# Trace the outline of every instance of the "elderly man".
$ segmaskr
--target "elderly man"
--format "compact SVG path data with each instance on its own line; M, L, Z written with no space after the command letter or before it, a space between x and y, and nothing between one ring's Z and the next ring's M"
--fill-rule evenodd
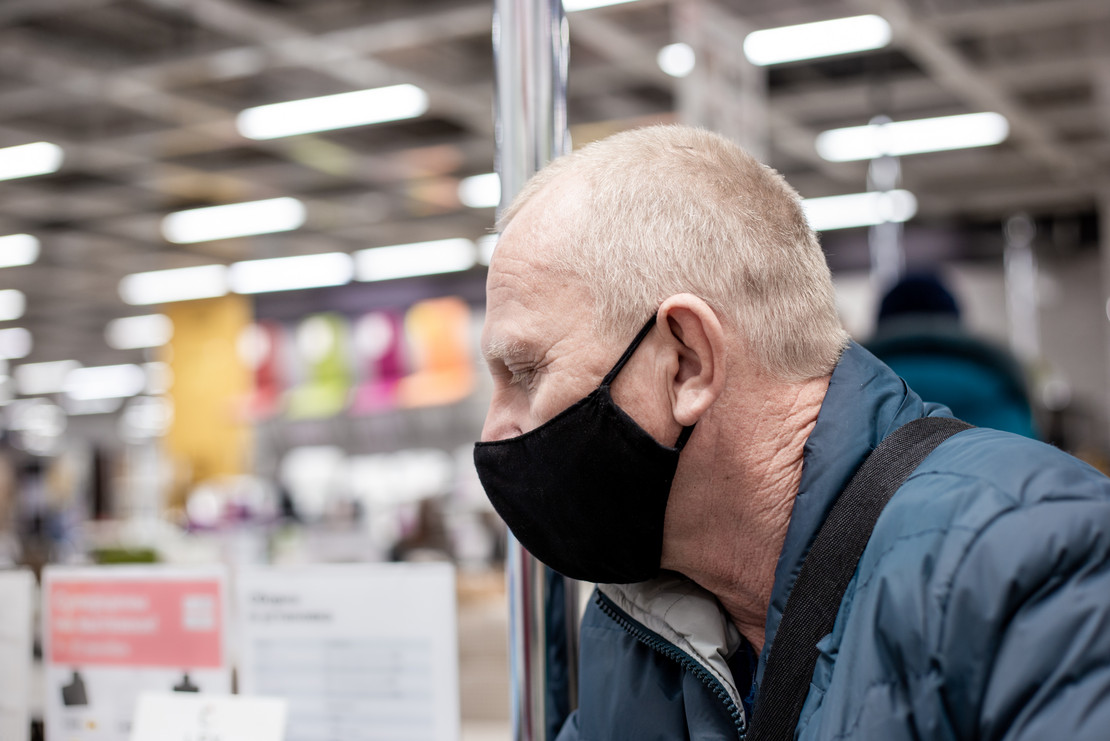
M579 708L563 727L558 739L736 739L747 734L789 598L818 530L861 462L893 431L918 418L948 416L947 409L924 402L885 366L847 338L838 321L828 268L795 194L780 176L717 135L686 127L654 127L616 135L556 161L530 181L502 218L500 242L490 266L483 350L494 381L493 397L475 459L488 496L522 544L558 572L600 583L583 619ZM835 625L817 644L817 659L795 727L799 739L1106 739L1110 728L1110 481L1081 462L1040 443L986 429L967 429L942 442L896 491L877 522L837 611Z

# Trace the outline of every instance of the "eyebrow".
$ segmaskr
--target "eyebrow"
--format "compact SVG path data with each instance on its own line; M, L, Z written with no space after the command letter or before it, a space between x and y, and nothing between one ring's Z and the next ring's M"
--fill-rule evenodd
M532 348L530 344L521 340L517 339L493 338L482 347L482 354L487 363L492 361L503 360L507 358L514 358L529 354Z

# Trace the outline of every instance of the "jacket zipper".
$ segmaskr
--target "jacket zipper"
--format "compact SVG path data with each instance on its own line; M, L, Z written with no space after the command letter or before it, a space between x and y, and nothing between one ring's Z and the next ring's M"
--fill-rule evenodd
M740 740L746 738L747 724L743 713L718 679L711 674L701 663L662 637L637 623L606 596L597 590L595 600L602 611L636 639L655 651L672 660L693 673L717 699L723 703L737 729Z

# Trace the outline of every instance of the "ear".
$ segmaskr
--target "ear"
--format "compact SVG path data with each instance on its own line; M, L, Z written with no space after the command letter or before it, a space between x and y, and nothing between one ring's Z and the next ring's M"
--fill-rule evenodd
M693 425L704 414L722 393L725 381L725 334L719 319L713 309L703 300L691 294L677 294L664 301L658 311L656 325L675 350L678 362L671 378L670 393L673 417L683 427Z

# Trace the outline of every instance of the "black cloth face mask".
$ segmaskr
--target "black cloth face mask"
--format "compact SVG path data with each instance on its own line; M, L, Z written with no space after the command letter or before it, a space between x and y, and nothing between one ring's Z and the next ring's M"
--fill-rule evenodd
M474 455L477 471L488 498L520 543L539 560L568 577L602 583L629 583L653 579L660 570L665 510L680 453L694 427L685 427L673 448L660 444L613 401L609 387L656 322L654 315L593 392L535 429L510 439L476 443Z

